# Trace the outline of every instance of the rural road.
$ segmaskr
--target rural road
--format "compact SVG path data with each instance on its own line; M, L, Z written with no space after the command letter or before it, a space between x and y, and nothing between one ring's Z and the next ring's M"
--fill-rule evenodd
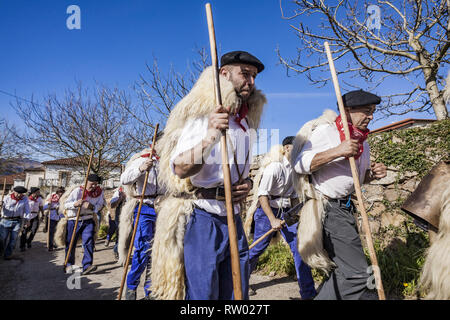
M94 263L98 268L94 273L78 277L74 274L67 274L63 273L64 253L64 248L59 248L51 253L46 250L46 240L47 234L42 232L42 223L31 247L24 252L18 251L18 243L14 254L18 259L7 261L0 257L0 300L116 300L124 270L115 261L111 245L105 248L105 240L98 240L96 244L97 250L94 254ZM296 300L300 299L297 282L293 277L272 277L256 274L252 274L250 281L251 286L255 289L257 294L249 298L252 300ZM81 266L82 254L82 247L78 245L76 251L76 264ZM138 300L144 298L143 279L136 295Z

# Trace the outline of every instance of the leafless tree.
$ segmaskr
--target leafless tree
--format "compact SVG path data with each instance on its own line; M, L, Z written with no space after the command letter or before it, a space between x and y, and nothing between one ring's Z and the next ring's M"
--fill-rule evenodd
M109 172L105 165L106 161L119 164L129 157L133 153L138 150L138 146L131 137L135 128L131 123L128 113L120 106L130 106L130 99L124 92L116 88L111 90L104 86L98 84L91 90L83 88L82 83L77 83L75 90L67 89L61 99L54 94L46 96L43 103L36 102L32 97L30 101L18 100L12 105L25 125L25 131L16 134L24 143L30 152L52 158L78 158L83 169L87 168L90 152L94 149L94 159L91 170L96 173L101 174L104 178L108 178Z
M449 18L450 0L350 1L299 0L294 2L294 12L286 17L283 8L283 4L280 0L281 18L292 21L310 16L316 18L317 23L313 25L304 25L301 21L296 25L291 25L301 41L295 59L285 59L277 48L279 60L288 69L304 75L316 85L323 85L331 79L323 44L325 40L329 42L341 82L348 88L355 88L353 79L361 78L368 82L368 90L374 90L388 78L395 77L395 81L407 81L408 90L384 96L383 103L379 110L384 116L404 114L413 111L434 113L437 119L444 119L449 116L443 97L446 71L449 61L448 50L450 46L450 22Z
M137 103L132 105L121 104L121 105L132 118L136 129L130 138L142 148L148 147L152 140L156 123L160 123L160 128L163 128L172 108L188 93L197 79L202 70L208 66L208 55L205 48L196 49L196 58L189 64L184 72L178 72L172 65L167 72L162 71L155 56L151 65L146 64L146 73L140 75L133 87L137 97Z
M19 159L23 156L21 142L14 133L16 128L12 125L11 125L4 119L0 119L0 173L2 173Z

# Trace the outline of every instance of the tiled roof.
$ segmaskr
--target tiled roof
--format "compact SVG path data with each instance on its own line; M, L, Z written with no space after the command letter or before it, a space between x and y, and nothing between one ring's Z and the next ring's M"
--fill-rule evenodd
M81 157L74 157L72 158L66 158L53 160L42 162L42 164L46 166L49 165L53 165L74 166L78 166L85 163L82 159ZM106 160L102 160L101 163L102 166L113 167L120 167L120 164L116 163ZM94 157L93 162L97 161Z
M429 119L414 119L410 118L408 119L402 120L379 128L374 130L371 130L370 134L394 130L399 129L406 127L408 127L416 123L431 123L436 121L437 120Z
M0 176L0 188L4 187L3 186L4 179L6 178L6 184L8 185L12 185L14 184L14 180L25 180L26 173L22 172L21 173L17 173L8 175Z

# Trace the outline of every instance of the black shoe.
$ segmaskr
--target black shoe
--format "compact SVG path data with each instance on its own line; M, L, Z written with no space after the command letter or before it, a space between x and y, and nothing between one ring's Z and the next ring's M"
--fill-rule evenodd
M256 290L254 290L250 285L249 290L249 296L253 296L256 295Z
M105 247L108 247L110 243L110 240L106 240L105 245Z
M27 243L27 248L31 248L32 247L30 242L28 245Z
M91 265L85 269L82 273L82 275L86 275L95 271L98 268L94 265Z
M126 291L125 296L125 300L136 300L136 290L131 290L127 288Z
M47 228L45 228L41 231L43 231L43 233L47 233Z
M48 251L51 252L55 249L53 248L48 248Z

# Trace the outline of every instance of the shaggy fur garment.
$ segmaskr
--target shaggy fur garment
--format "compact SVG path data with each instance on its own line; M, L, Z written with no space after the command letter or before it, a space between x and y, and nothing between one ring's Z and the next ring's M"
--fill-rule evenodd
M300 212L300 218L297 235L298 239L298 250L303 260L312 268L322 269L328 275L334 265L323 247L323 238L322 234L324 213L324 208L326 204L326 200L319 192L315 190L309 179L309 175L302 175L293 170L293 181L294 187L299 197L300 202L305 202ZM300 129L295 138L291 155L291 165L294 168L297 159L305 143L309 140L314 129L323 124L333 124L337 116L336 112L326 109L321 117L308 122Z
M214 92L214 80L212 66L204 70L191 90L173 109L165 126L163 137L159 140L160 150L160 168L158 179L163 185L167 191L167 196L160 202L152 249L151 284L152 296L157 299L168 300L185 299L184 248L183 244L186 225L193 210L194 189L189 178L181 179L172 172L169 163L172 153L176 146L185 124L190 119L200 118L210 114L216 107ZM248 117L249 127L253 129L258 128L266 99L260 90L256 89L248 102L249 110ZM236 93L231 82L221 75L220 81L222 100L222 105L235 111L240 107L241 102Z
M420 291L425 292L426 296L425 299L442 300L450 300L450 184L443 193L441 199L439 227L437 235L427 252L419 283Z

